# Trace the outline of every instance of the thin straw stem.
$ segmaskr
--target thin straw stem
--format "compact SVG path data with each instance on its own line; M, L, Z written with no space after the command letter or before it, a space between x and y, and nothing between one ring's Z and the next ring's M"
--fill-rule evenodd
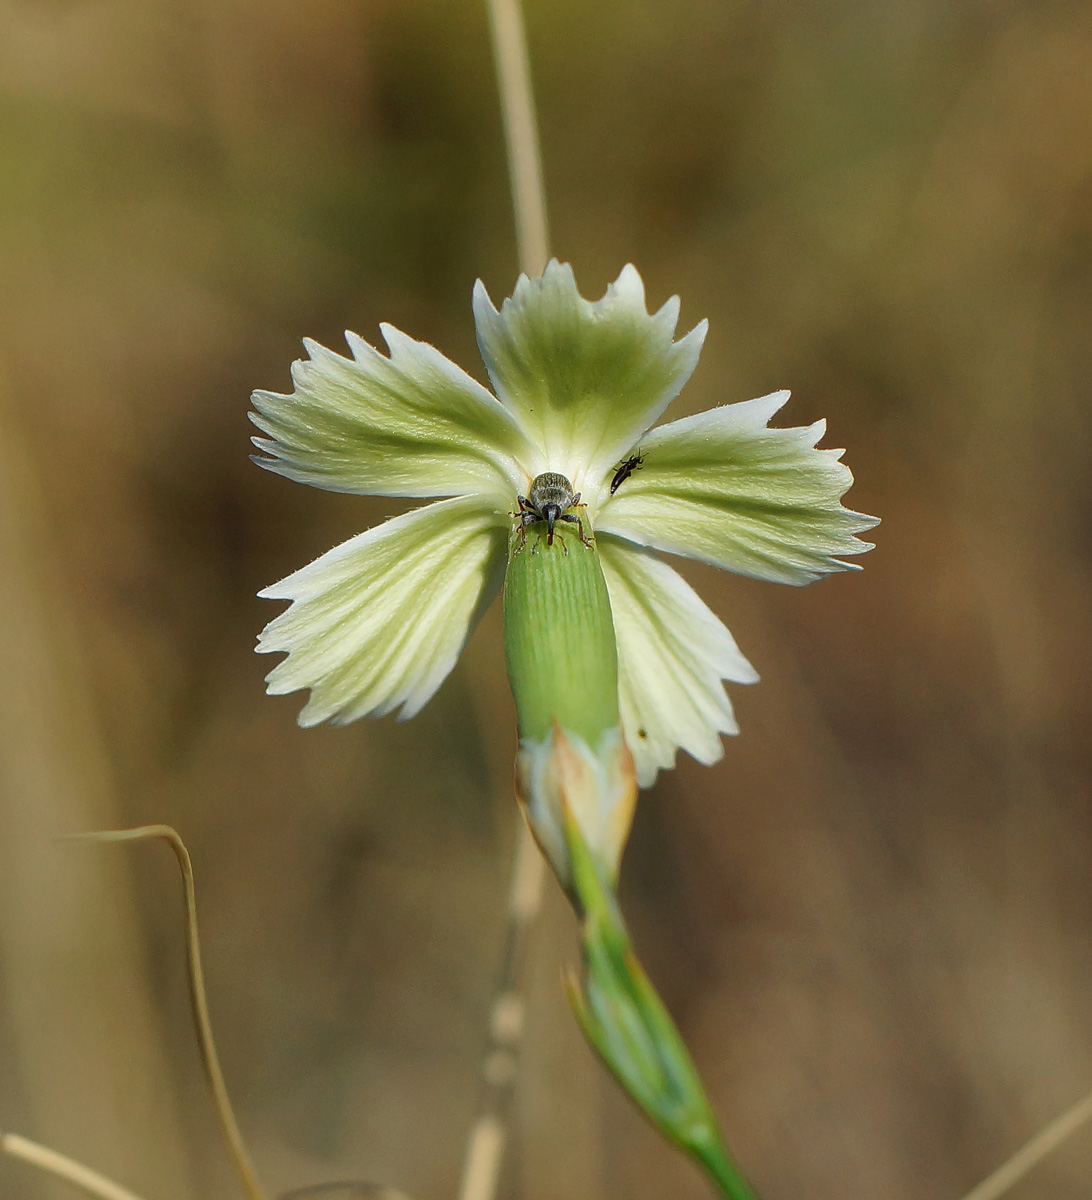
M515 221L518 258L521 271L533 277L541 274L547 262L549 238L539 142L526 37L519 0L487 0L506 141Z
M458 1200L494 1200L507 1139L505 1119L518 1077L519 1055L525 1024L524 970L530 933L541 906L544 874L543 858L526 826L521 823L508 900L508 926L502 964L491 1013L489 1042L483 1062L483 1090L479 1115L470 1133Z
M507 1139L506 1116L518 1074L518 1056L524 1029L525 1005L523 977L529 935L541 906L544 875L543 859L528 828L522 821L515 854L508 904L508 927L500 975L491 1014L489 1042L483 1064L484 1087L479 1116L470 1132L458 1199L463 1200L494 1200ZM525 29L518 0L487 0L507 153L520 271L532 277L542 274L548 258L548 229L541 159Z
M17 1134L10 1133L0 1135L0 1151L6 1154L36 1167L44 1172L67 1182L97 1200L141 1200L136 1194L95 1171L68 1157Z
M999 1168L969 1192L962 1200L996 1200L1008 1191L1043 1159L1092 1118L1092 1093L1073 1106L1029 1141Z
M190 996L201 1058L220 1124L248 1200L267 1200L239 1129L227 1091L215 1044L209 1016L197 924L194 878L190 856L179 834L168 825L150 825L129 829L70 835L64 840L83 840L103 842L134 841L153 839L165 840L174 852L181 873L186 914L185 932Z

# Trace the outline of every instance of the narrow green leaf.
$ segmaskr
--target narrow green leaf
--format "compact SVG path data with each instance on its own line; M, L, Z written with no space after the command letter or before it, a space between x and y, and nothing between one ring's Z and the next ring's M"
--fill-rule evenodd
M673 1021L636 956L605 870L588 846L575 820L567 813L566 831L572 868L573 889L584 914L583 926L584 972L582 980L572 977L566 982L571 1005L587 1039L626 1092L664 1136L702 1166L726 1200L758 1200L728 1153L694 1064Z

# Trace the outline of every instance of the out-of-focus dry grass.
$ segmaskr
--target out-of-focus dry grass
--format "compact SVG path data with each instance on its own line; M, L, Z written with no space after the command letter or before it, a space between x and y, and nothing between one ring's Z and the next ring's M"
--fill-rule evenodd
M57 847L47 836L75 827L164 820L180 828L196 859L214 1021L245 1131L274 1190L330 1178L382 1178L425 1200L452 1195L474 1091L515 819L507 790L513 734L494 613L441 693L415 721L298 732L295 699L265 699L251 637L275 609L252 598L257 589L390 511L391 505L297 488L248 465L244 412L251 387L283 388L304 333L336 346L346 325L371 338L387 319L476 369L468 293L479 273L498 297L514 282L514 255L484 16L475 0L276 3L265 0L4 0L0 5L0 987L0 1125L44 1139L157 1198L229 1194L231 1180L204 1100L185 1007L175 879L157 848ZM791 423L825 417L859 478L850 501L885 518L863 574L792 591L690 570L765 678L736 696L744 733L711 771L685 761L643 799L623 882L640 948L687 1034L739 1156L767 1199L953 1200L1092 1083L1092 849L1088 798L1092 249L1092 18L1082 4L837 0L821 5L567 0L528 6L556 247L592 294L633 259L657 303L679 291L686 325L710 317L708 348L678 412L792 387ZM705 1196L704 1184L650 1134L588 1060L559 998L558 968L574 951L559 901L541 931L520 1131L506 1194L534 1200ZM1085 1133L1018 1189L1013 1200L1083 1196L1092 1150ZM20 1199L53 1193L6 1162L0 1192Z

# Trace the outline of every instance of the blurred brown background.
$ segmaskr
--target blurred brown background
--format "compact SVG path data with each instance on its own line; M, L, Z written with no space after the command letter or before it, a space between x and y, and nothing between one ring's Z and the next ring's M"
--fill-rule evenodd
M514 736L495 611L438 697L414 720L300 732L297 698L265 698L252 637L277 609L253 593L396 507L303 488L248 463L248 391L285 388L303 334L340 349L346 326L374 340L381 319L432 342L480 377L468 297L478 274L499 300L515 282L515 255L485 16L476 0L0 0L0 1126L46 1141L159 1200L235 1195L189 1033L174 866L164 848L57 845L59 831L163 820L178 826L195 857L214 1024L243 1127L271 1190L331 1179L382 1179L423 1200L453 1196L475 1095L516 819L508 783ZM1092 457L1092 11L1086 3L933 0L749 3L744 0L531 0L528 12L556 249L593 297L632 259L656 303L681 293L684 329L709 316L708 348L674 415L791 386L784 424L825 417L859 479L849 503L885 519L864 570L797 591L689 570L765 679L733 694L744 731L713 770L684 761L643 798L624 873L624 900L643 956L688 1037L736 1151L766 1200L956 1200L1044 1122L1092 1088L1092 831L1088 792ZM575 955L570 921L556 895L538 935L519 1134L503 1185L507 1200L686 1200L710 1194L694 1170L662 1146L589 1060L560 997L559 969ZM1013 1192L1014 1200L1087 1197L1092 1129ZM62 1195L18 1163L0 1162L0 1194L20 1200Z

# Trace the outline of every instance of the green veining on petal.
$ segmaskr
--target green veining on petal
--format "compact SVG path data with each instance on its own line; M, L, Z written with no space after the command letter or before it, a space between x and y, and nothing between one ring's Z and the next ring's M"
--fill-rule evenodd
M855 535L876 525L875 519L845 508L840 500L852 483L852 474L840 460L841 451L815 447L826 429L822 421L800 428L769 428L768 421L789 397L787 391L719 408L654 429L642 439L643 463L604 504L598 514L599 527L643 545L699 559L744 574L784 583L802 584L832 572L858 568L840 560L871 548Z
M523 471L518 465L534 454L521 425L494 396L433 347L383 325L390 355L384 355L355 334L346 334L353 357L348 359L307 339L308 358L292 365L293 393L254 392L252 420L266 436L253 439L265 456L256 460L268 470L330 490L370 494L429 496L473 494L504 495Z
M571 267L553 260L538 279L521 278L512 296L496 310L480 282L475 290L474 305L479 347L498 396L553 462L579 468L597 488L622 452L652 424L681 389L695 368L705 331L704 322L678 341L673 340L680 306L675 297L651 315L647 310L643 283L636 269L628 265L598 302L581 297Z

